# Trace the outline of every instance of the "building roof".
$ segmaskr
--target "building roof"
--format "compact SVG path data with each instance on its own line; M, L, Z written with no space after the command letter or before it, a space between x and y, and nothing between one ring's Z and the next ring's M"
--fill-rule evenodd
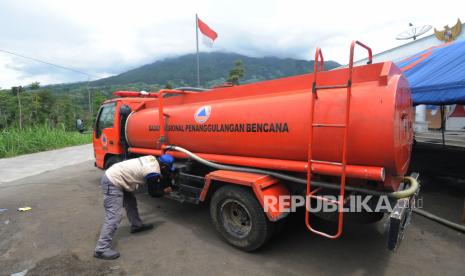
M413 101L414 105L425 104L436 105L459 104L465 104L465 40L440 45L434 46L396 62L396 64L403 72L408 81L411 88Z
M444 43L444 42L437 39L434 33L433 34L416 39L409 42L381 52L373 55L373 63L380 62L391 61L396 62L407 57L415 54L421 51L431 47L440 45ZM457 37L457 41L465 40L465 22L462 26L462 33ZM361 65L366 64L368 58L364 58L355 62L355 65Z

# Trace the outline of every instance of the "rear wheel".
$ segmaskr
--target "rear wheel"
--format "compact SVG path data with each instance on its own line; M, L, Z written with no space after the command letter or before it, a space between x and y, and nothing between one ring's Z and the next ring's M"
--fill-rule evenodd
M267 242L274 232L274 225L269 221L264 212L262 207L257 200L251 191L240 187L230 186L223 186L214 193L210 205L210 212L212 220L216 228L225 239L229 243L245 251L252 251L257 249Z

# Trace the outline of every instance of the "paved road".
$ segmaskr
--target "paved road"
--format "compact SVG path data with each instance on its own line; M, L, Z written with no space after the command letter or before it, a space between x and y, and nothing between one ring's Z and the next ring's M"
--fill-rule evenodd
M465 236L421 217L415 216L403 243L395 255L386 250L383 222L373 225L347 225L342 239L333 241L310 234L304 227L302 215L294 216L283 232L258 252L244 253L226 244L217 235L211 224L207 207L182 204L166 199L154 199L143 193L138 194L141 215L146 221L155 223L156 227L153 231L130 236L128 223L125 218L117 233L115 247L123 254L120 259L113 261L98 261L91 257L103 215L102 206L102 196L98 184L101 172L93 167L92 160L0 185L0 208L10 209L0 215L0 276L28 269L38 275L54 275L58 271L72 275L86 274L91 275L206 275L329 275L339 274L360 275L463 275L465 268ZM424 207L439 214L458 219L463 205L463 192L454 190L438 193L424 185ZM32 206L32 211L25 213L14 211L21 206Z
M430 130L426 132L415 133L415 138L417 142L425 143L440 144L442 145L442 135L441 131ZM461 148L465 148L465 131L446 131L444 139L446 145L451 146L459 147Z
M42 173L48 171L79 163L93 159L93 152L91 144L72 147L24 155L16 157L0 159L0 186L3 182L7 182Z

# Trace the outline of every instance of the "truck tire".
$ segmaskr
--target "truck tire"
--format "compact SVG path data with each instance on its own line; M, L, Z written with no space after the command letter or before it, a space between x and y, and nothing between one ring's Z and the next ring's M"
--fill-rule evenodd
M106 170L112 166L113 165L122 161L121 157L117 156L111 156L105 161L104 168Z
M269 221L265 214L263 209L251 191L241 187L231 186L223 186L214 193L210 205L210 212L213 223L217 230L228 243L245 251L252 251L257 249L267 242L274 232L273 223Z

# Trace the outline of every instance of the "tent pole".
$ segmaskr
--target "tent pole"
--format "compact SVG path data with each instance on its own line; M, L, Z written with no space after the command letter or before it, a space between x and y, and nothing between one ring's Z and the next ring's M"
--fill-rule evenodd
M462 218L462 223L464 223L465 225L465 200L464 202L464 206Z
M445 119L444 117L445 113L445 109L444 105L441 105L440 114L441 112L441 124L442 140L442 145L445 146Z

